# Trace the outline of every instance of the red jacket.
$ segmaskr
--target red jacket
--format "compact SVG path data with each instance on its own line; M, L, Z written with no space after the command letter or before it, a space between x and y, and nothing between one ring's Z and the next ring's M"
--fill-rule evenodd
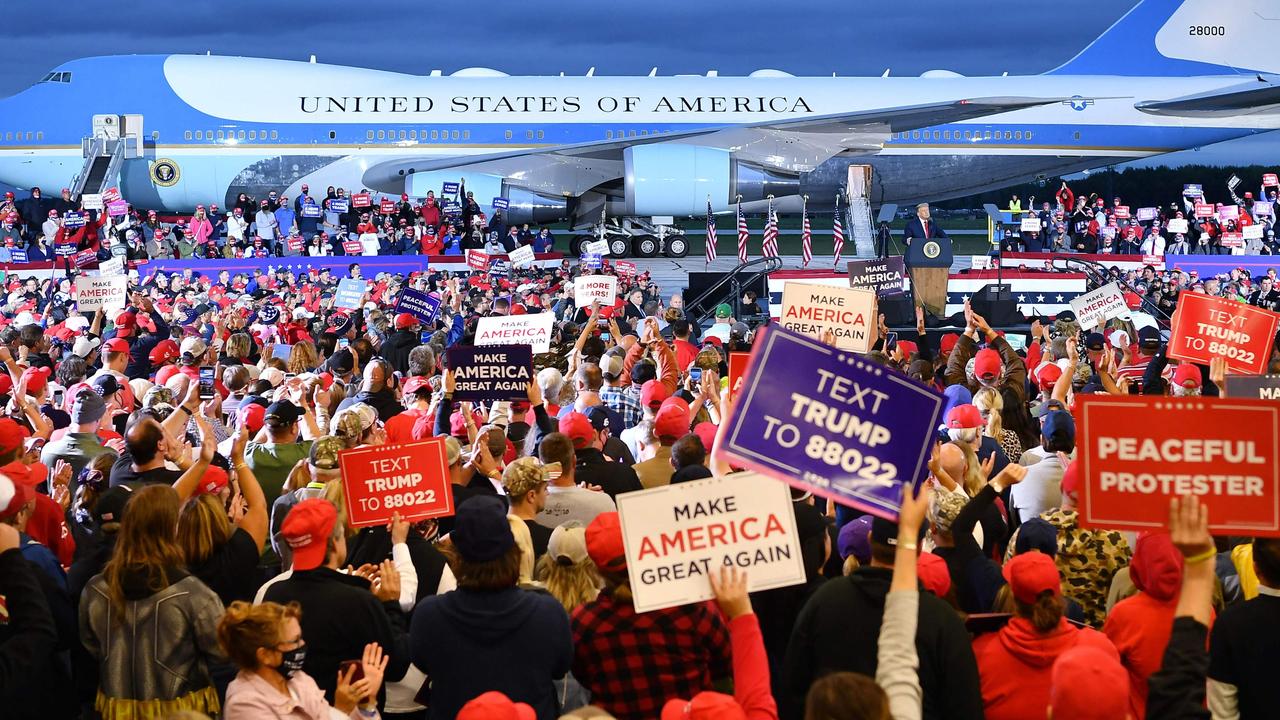
M973 646L978 666L986 720L1023 720L1046 717L1050 698L1052 666L1058 656L1080 644L1093 645L1119 658L1114 646L1102 633L1087 628L1081 629L1061 619L1057 628L1046 634L1038 633L1026 618L1015 617L997 633L989 633L975 639Z

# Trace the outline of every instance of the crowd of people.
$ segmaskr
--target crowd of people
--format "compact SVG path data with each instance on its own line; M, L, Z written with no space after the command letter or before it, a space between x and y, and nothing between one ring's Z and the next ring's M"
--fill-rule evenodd
M500 208L487 215L464 185L459 199L437 199L433 190L416 203L403 193L397 201L377 198L367 190L349 195L344 188L329 187L324 197L313 196L305 183L298 197L291 199L274 191L256 201L243 192L229 208L200 204L191 216L163 216L128 205L120 215L101 208L88 209L64 187L59 198L45 198L37 186L27 198L19 199L10 191L0 201L0 262L11 262L13 250L20 250L24 261L50 260L59 255L93 250L100 261L122 256L132 263L155 259L375 255L461 255L471 248L498 255L526 245L538 253L552 252L556 241L549 228L507 223Z
M1167 531L1133 534L1080 527L1074 398L1083 394L1220 395L1226 368L1170 361L1160 330L1118 320L1083 329L1070 312L1034 321L1026 350L1017 350L979 314L966 307L963 333L929 334L919 314L916 336L886 345L887 327L867 358L941 391L948 400L925 482L906 491L897 523L791 490L806 582L749 594L745 574L728 570L710 579L714 601L636 612L616 501L619 494L735 473L720 447L733 408L728 355L749 351L758 332L722 304L708 327L644 275L620 275L614 303L575 303L572 280L586 269L566 263L511 270L508 276L438 270L365 278L355 262L346 271L152 272L132 282L126 307L81 314L67 286L11 277L0 332L0 585L0 715L18 718L436 718L804 719L1266 717L1279 700L1267 660L1279 639L1280 541L1208 535L1204 507L1194 499L1173 502ZM356 528L346 505L341 457L345 450L443 437L454 515ZM481 318L553 313L550 350L534 355L533 378L519 399L481 404L458 402L450 349L474 345ZM1139 271L1146 302L1160 305L1198 280ZM433 323L395 309L405 288L435 294L441 306ZM367 291L355 310L334 307L338 281L363 278ZM1257 280L1260 304L1275 304L1274 276ZM270 200L257 211L258 237L273 214ZM219 247L219 238L196 230L197 246ZM431 199L404 220L416 227Z
M1139 218L1139 208L1128 206L1119 196L1108 200L1095 196L1077 196L1064 181L1052 200L1042 201L1036 208L1034 196L1024 208L1020 198L1014 194L1006 208L1013 218L1011 227L998 222L993 229L992 244L1007 252L1048 252L1144 255L1243 255L1280 254L1275 228L1275 205L1280 193L1280 186L1261 187L1256 197L1252 190L1238 194L1235 188L1227 188L1228 202L1209 202L1202 187L1189 187L1180 199L1163 206L1151 207L1155 212ZM1259 225L1263 231L1256 237L1244 237L1246 228ZM1038 229L1022 229L1024 220L1033 220Z

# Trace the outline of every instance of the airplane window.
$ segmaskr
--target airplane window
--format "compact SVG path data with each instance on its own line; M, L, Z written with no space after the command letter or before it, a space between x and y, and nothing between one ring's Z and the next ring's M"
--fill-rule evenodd
M1073 139L1078 140L1080 140L1081 136L1081 134L1078 130L1073 133ZM1028 131L1028 138L1030 138L1030 131Z
M990 130L984 132L984 139L992 139L992 134Z
M1019 130L1014 132L1014 137L1017 141L1022 139L1022 131Z
M1029 129L1026 133L1026 139L1030 141L1032 137L1032 133ZM1078 138L1079 133L1077 132L1076 134Z
M26 140L31 142L32 138L32 132L28 131L26 133Z
M403 141L407 139L406 131L400 129L399 134L399 140Z
M217 139L221 141L225 139L225 135L223 130L219 130L218 132L217 130Z
M151 136L153 141L159 139L159 132L157 131L152 131Z
M410 139L416 141L417 139L417 133L416 129L414 130L409 131L410 137Z
M197 140L202 140L203 138L203 131L197 130L195 134Z
M271 139L274 140L278 139L278 131L273 129L270 132Z
M532 130L527 130L526 133L526 139L531 140L534 138L534 131Z
M188 140L192 140L193 136L193 135L192 131L188 130L184 132L184 139L190 141Z
M470 139L470 131L468 130L463 130L462 134L464 140Z
M614 135L613 131L611 130L607 130L606 133L606 139L612 139Z
M965 130L963 134L964 139L970 139L971 137L971 131L970 131Z
M453 132L452 130L452 139L455 140L459 140L460 138L460 133L458 130L454 130Z
M256 140L257 138L257 131L255 130L250 130L249 133L249 139L252 140Z
M70 71L61 73L61 80L59 81L66 83L70 83L72 78L72 73Z
M431 139L433 140L437 140L438 138L438 131L436 130L432 130L431 133ZM508 140L510 137L510 133L507 134Z
M378 130L376 134L378 140L382 140L385 139L385 131L382 130Z
M542 130L538 130L537 133L537 139L542 140L544 137L544 131Z
M943 138L947 140L951 139L951 131L949 130L944 130L943 133Z
M648 130L641 129L640 132L641 136L648 136Z
M336 132L331 130L330 132L329 130L329 139L332 140L336 139Z
M506 130L505 133L505 139L510 140L511 140L513 135L511 130Z
M36 134L36 140L38 141L43 140L43 132L41 131L37 131Z
M915 140L919 140L920 138L920 133L918 130L912 132L912 139Z
M243 130L238 130L237 133L237 139L240 140L244 140L245 138L245 131Z
M6 136L5 139L10 141L14 138L12 138L13 133L11 132L6 132Z
M1012 133L1009 131L1005 131L1004 134L1004 140L1008 140L1012 139Z
M940 139L940 132L935 130L934 132L933 130L933 139L936 140Z

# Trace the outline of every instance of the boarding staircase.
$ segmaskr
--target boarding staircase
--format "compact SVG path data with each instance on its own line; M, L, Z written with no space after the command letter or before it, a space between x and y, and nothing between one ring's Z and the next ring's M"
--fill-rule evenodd
M80 198L86 195L100 195L105 189L119 184L120 175L125 160L143 157L142 115L93 115L93 134L81 139L84 162L79 173L74 179L70 189L73 197Z
M871 187L872 167L864 165L854 165L849 167L846 194L847 199L845 225L848 229L853 258L874 258L875 229L872 220L869 193Z
M733 317L739 320L747 321L759 318L746 318L742 316L741 302L745 289L753 287L764 277L770 273L781 269L783 263L780 257L759 257L738 265L692 300L685 303L686 311L695 318L699 326L705 327L708 320L714 320L714 309L721 304L729 304L733 309Z

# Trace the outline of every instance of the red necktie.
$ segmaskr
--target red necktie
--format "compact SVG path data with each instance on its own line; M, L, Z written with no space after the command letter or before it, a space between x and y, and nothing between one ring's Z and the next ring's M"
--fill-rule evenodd
M928 225L928 220L922 220L922 224L924 229L924 233L927 240L930 237Z

